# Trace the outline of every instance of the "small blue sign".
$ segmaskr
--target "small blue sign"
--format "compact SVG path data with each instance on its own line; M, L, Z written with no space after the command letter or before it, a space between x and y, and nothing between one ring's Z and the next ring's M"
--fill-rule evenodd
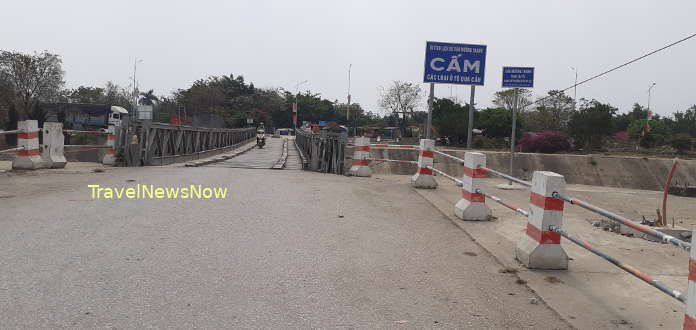
M486 53L487 45L481 45L448 43L427 41L426 46L425 60L424 83L440 83L484 86L485 67Z
M504 88L508 87L513 88L533 88L534 78L534 67L503 67L502 86Z
M327 126L327 125L326 121L319 121L319 126L322 127Z

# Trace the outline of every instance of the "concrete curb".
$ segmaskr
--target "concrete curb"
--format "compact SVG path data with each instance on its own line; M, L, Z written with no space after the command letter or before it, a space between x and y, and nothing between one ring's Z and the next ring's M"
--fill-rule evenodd
M238 150L234 150L232 153L209 159L200 160L187 163L184 164L185 167L197 167L204 166L210 164L227 160L238 156L256 147L256 143L254 142L246 146L241 146Z
M273 166L272 169L283 169L285 166L287 160L288 154L288 140L286 137L283 141L283 143L282 152L280 157Z

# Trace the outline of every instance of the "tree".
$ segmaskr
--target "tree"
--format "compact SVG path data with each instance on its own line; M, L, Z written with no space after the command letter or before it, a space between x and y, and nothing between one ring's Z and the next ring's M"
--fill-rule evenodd
M550 130L565 131L568 122L574 110L574 102L572 98L565 95L563 91L551 90L546 97L537 100L538 107L535 110L521 113L526 129L533 131Z
M631 137L638 140L641 146L648 148L660 145L663 145L668 142L672 132L670 127L662 120L658 118L649 121L646 119L640 119L632 121L628 129L628 132Z
M507 89L499 91L494 94L493 104L500 108L513 109L515 104L514 100L515 96L515 91L517 91L517 102L518 106L517 109L522 110L524 109L532 103L531 97L532 93L530 90L522 88L515 88L511 89Z
M624 114L620 114L612 117L612 132L617 133L615 132L627 131L629 126L632 121L640 119L646 119L648 115L648 110L644 107L637 103L635 103L631 112Z
M678 111L674 113L674 133L683 133L688 134L692 137L696 137L696 104L683 112Z
M575 139L577 144L581 143L585 150L589 153L592 149L601 147L603 138L612 133L612 124L611 120L613 115L618 109L608 104L603 104L595 100L584 102L579 111L573 113L568 124L569 134Z
M10 51L0 51L0 81L4 81L8 83L14 95L13 101L16 106L20 119L30 118L32 109L41 101L49 101L57 97L64 83L63 78L62 61L59 56L45 51L41 53L28 54Z
M438 134L441 136L453 137L453 143L462 143L466 142L468 127L468 113L469 105L464 105L456 103L450 99L442 98L444 99L434 99L433 106L432 123Z
M380 107L397 115L402 115L399 124L402 134L404 134L406 130L407 122L408 117L413 115L414 111L418 109L422 97L420 85L414 84L410 82L397 81L393 81L392 85L386 90L383 86L379 102Z
M502 108L486 108L478 113L478 118L476 122L477 128L482 129L485 136L490 137L505 137L510 136L512 125L512 113L510 110Z
M142 105L154 105L159 102L159 98L155 95L154 94L154 90L150 89L152 90L150 90L146 92L141 92L140 95L141 97L138 102Z

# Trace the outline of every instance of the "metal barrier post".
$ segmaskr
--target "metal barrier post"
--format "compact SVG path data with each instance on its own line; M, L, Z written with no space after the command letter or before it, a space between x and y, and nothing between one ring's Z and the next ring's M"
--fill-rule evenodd
M533 269L568 269L568 256L560 244L561 235L551 229L561 229L564 204L563 200L554 197L554 192L565 194L565 178L557 173L542 171L534 171L530 197L530 209L526 231L526 234L518 244L516 250L516 258L528 268Z
M17 146L22 149L18 150L12 164L12 169L36 169L44 167L40 154L38 133L39 135L38 121L34 120L27 120L17 122L18 128L21 132L17 134Z
M354 154L351 167L348 173L353 176L364 177L371 177L371 170L369 166L370 149L369 145L370 141L368 137L356 137L354 143L355 144L353 148Z
M696 330L696 248L692 248L690 251L688 285L686 309L683 325L683 330ZM696 237L696 226L694 226L691 238Z
M418 169L416 174L411 178L412 185L417 188L422 188L433 189L437 187L437 183L434 178L433 171L429 168L433 167L433 158L434 140L430 139L420 139L420 148L418 162Z
M65 168L67 161L64 155L64 143L63 124L59 122L45 122L43 129L43 144L42 157L45 167L50 168Z
M485 203L485 196L476 191L482 187L482 179L486 177L486 171L478 167L481 166L486 167L486 157L484 153L470 152L465 152L462 182L462 198L455 206L454 212L457 217L466 221L480 221L487 220L491 214L491 210Z
M102 165L115 165L116 158L115 151L115 142L116 138L115 133L115 125L108 125L108 133L106 142L105 146L107 147L104 151L104 155L102 159Z

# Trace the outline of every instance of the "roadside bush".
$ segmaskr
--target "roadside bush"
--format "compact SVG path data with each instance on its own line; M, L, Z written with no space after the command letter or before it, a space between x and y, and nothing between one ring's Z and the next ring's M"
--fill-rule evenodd
M497 149L505 147L507 143L504 139L487 137L483 136L478 136L473 138L473 147L480 149Z
M680 153L685 153L686 151L690 151L692 148L692 141L690 135L684 133L680 133L673 136L670 141L670 145Z
M544 130L546 131L534 132L525 132L520 140L519 144L522 151L529 152L552 153L569 150L571 146L569 138L558 131Z

